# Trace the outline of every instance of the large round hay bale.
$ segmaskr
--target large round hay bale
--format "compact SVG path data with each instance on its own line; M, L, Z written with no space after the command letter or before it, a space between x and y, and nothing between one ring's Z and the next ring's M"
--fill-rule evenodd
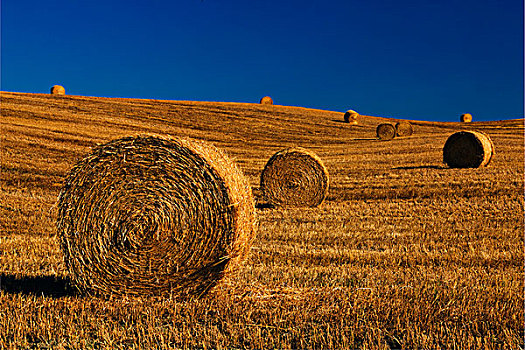
M329 180L329 174L321 159L316 154L303 148L297 147L285 149L274 154L267 163L261 175L261 187L265 200L271 204L276 206L289 207L315 207L322 203L328 192Z
M138 136L119 139L98 147L72 169L59 196L57 227L68 268L73 282L79 290L88 294L166 296L184 298L201 296L235 268L248 252L255 234L255 209L251 189L240 170L221 152L209 144L187 139L171 139L152 136Z
M63 86L57 85L55 85L51 87L50 92L51 94L56 95L65 95L65 88Z
M346 123L355 124L353 125L358 124L358 118L359 114L356 111L352 110L348 110L344 115L344 120Z
M411 123L407 121L400 121L395 124L395 128L396 136L403 137L412 135L414 131L413 127Z
M472 122L473 118L472 120L472 115L468 113L464 114L463 113L460 117L461 122Z
M381 140L391 140L395 138L396 134L396 131L395 126L389 123L382 123L384 124L379 124L376 129L376 133L377 137Z
M273 101L271 97L269 96L265 96L261 98L260 103L261 104L273 105Z
M489 136L485 133L474 131L461 131L453 134L447 139L443 149L443 160L450 168L473 168L482 167L488 165L494 153L494 146Z

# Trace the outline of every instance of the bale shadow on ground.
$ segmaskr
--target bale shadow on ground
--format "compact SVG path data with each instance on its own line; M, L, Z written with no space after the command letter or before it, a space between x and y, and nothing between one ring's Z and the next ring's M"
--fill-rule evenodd
M70 283L69 279L62 278L54 276L26 276L18 277L13 275L2 273L0 276L0 291L11 294L17 294L48 297L57 298L76 295L77 293Z
M256 203L255 207L258 209L273 209L276 207L273 204L264 202L259 202L261 203Z

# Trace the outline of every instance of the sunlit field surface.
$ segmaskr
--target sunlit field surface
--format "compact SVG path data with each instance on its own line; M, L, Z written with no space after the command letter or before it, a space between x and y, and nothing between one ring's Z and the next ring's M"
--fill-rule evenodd
M415 135L384 142L376 139L375 126L389 119L361 116L358 126L343 123L343 113L282 106L235 103L115 99L2 92L1 96L0 269L0 348L39 348L66 349L221 348L440 349L523 349L524 261L524 119L474 123L413 122ZM220 284L204 299L184 302L166 299L124 298L109 300L78 295L71 286L56 235L56 200L66 173L94 146L116 138L140 134L155 134L190 137L205 140L225 151L241 168L251 184L257 202L258 234L248 259L237 274ZM331 174L328 198L316 209L274 209L265 204L259 186L261 172L267 160L276 152L288 146L301 146L318 154ZM486 132L493 140L496 152L488 168L451 170L442 163L442 148L449 135L462 128Z

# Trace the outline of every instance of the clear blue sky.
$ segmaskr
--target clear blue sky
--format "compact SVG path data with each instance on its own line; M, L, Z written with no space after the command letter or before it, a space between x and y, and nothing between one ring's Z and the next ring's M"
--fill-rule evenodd
M104 0L1 0L1 90L7 91L47 93L53 84L64 85L68 94L95 96L214 101L256 102L264 95L271 95L276 104L301 106L337 111L354 109L363 114L425 120L457 121L461 113L472 113L475 120L497 120L523 117L523 0L400 0L396 1L328 0L299 1L295 0Z

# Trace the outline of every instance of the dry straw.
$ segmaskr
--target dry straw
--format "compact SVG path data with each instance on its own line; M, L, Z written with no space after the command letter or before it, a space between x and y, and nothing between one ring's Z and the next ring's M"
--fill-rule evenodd
M414 130L412 125L410 122L406 121L400 121L395 124L396 137L397 136L402 137L409 136L413 135Z
M56 95L65 95L65 88L63 86L57 85L55 85L51 87L50 92L51 94Z
M302 148L297 147L285 149L274 154L267 163L261 175L261 187L265 200L276 206L291 207L315 207L322 203L328 192L329 180L329 174L321 159L314 153Z
M468 113L464 114L463 113L460 117L461 122L472 122L472 115Z
M98 147L72 169L59 196L57 225L65 258L72 280L79 290L86 293L106 296L117 295L173 296L183 298L201 296L237 267L248 252L255 235L255 210L251 189L240 170L221 152L211 145L188 139L171 139L152 136L138 136L119 139Z
M396 134L396 131L395 126L389 123L382 123L384 124L379 124L376 129L376 133L377 137L381 140L391 140L395 138Z
M271 97L269 96L265 96L261 98L260 103L261 104L273 105L273 101Z
M494 146L489 136L484 133L476 131L461 131L451 135L447 140L443 149L443 160L450 168L476 168L486 166L489 164L494 152Z
M348 110L344 115L344 120L346 123L355 124L353 125L358 124L358 118L359 114L356 111L352 110Z

